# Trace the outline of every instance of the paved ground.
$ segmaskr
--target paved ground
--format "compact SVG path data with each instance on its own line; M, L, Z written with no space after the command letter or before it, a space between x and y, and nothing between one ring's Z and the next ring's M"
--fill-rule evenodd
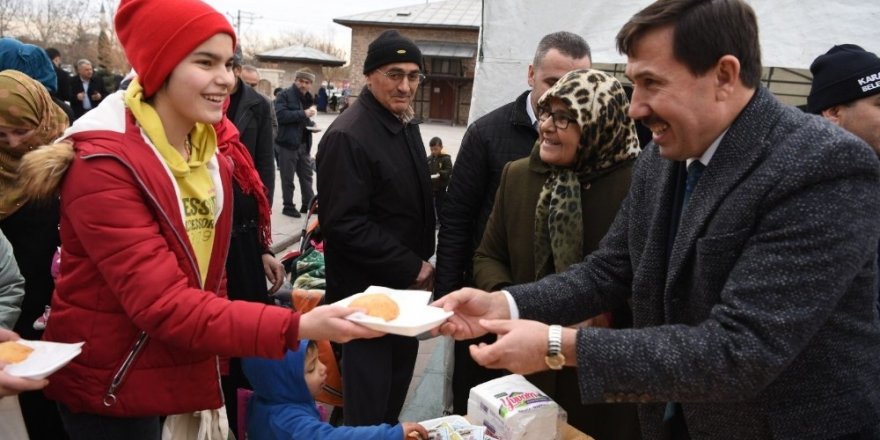
M445 368L446 354L444 348L443 338L435 338L421 342L414 373L404 409L400 420L409 421L425 420L442 416L442 393L445 376ZM272 248L279 257L289 250L299 249L300 240L305 222L305 215L301 218L293 218L281 214L282 201L279 175L276 169L276 180L272 214L273 243ZM427 123L420 126L427 156L427 147L431 138L436 136L442 139L446 151L455 161L466 127ZM318 126L327 128L338 114L319 114L314 118ZM315 154L322 135L323 131L314 136L313 154ZM297 181L294 197L294 201L298 206L301 197Z

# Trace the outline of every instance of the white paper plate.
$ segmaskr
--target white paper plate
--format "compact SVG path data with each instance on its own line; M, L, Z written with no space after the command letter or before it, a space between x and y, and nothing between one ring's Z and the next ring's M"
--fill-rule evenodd
M42 379L50 375L67 364L81 352L81 348L84 342L76 343L61 343L42 341L20 340L15 341L34 349L26 359L19 363L7 365L3 370L8 374L19 377L30 379Z
M415 290L398 290L376 286L371 286L362 293L356 294L334 303L338 305L348 306L351 301L366 294L377 293L385 293L398 303L400 314L396 319L386 322L380 318L369 316L360 312L349 315L347 319L369 328L379 331L405 336L414 336L432 329L443 323L448 317L452 316L453 312L426 305L431 297L431 292Z

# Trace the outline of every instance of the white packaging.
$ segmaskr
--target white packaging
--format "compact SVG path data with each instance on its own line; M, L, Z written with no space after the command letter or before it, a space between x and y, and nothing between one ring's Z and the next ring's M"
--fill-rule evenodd
M560 409L556 403L521 375L512 374L477 385L470 390L468 402L468 418L473 424L486 426L490 434L502 440L551 440L557 438L557 425Z

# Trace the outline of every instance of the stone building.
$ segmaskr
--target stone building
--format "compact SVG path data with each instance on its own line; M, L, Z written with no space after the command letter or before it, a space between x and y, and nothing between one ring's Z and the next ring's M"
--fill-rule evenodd
M352 68L351 88L352 96L357 96L364 85L364 78L361 72L369 43L386 29L397 29L419 46L424 58L426 80L419 87L413 106L417 116L428 121L447 122L454 125L466 125L470 107L477 52L477 46L482 15L482 4L480 0L447 0L443 1L382 10L336 18L334 22L351 28L352 36L350 61Z
M286 88L293 84L295 72L306 67L316 76L312 93L316 93L324 79L321 67L340 67L344 65L345 61L317 49L300 45L277 49L257 54L255 59L260 62L259 67L263 78L269 84L265 85L261 80L260 91L271 96L271 91L277 87ZM262 90L265 86L269 90Z

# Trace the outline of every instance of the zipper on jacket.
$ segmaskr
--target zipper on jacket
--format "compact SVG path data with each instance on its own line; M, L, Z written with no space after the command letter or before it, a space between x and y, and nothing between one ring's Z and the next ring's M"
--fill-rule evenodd
M114 158L129 169L145 194L147 194L156 209L162 215L182 247L188 258L192 269L197 275L200 288L204 289L199 270L193 255L187 250L186 243L172 223L167 213L158 202L150 190L149 191L137 172L125 160L115 154L99 153L82 156L83 160L95 157L107 157ZM117 398L115 394L128 372L137 356L149 338L145 331L141 331L134 345L119 370L115 374L108 390L103 399L103 404L108 407L116 404ZM217 372L219 392L221 400L225 405L225 398L222 388L222 375L220 371L220 361L219 356L215 356L215 367ZM221 264L221 281L225 271L225 264ZM227 240L227 250L231 242L231 232ZM231 202L229 210L233 209Z
M193 256L188 250L185 242L178 231L173 225L168 215L131 165L117 155L104 153L81 156L85 160L97 157L107 157L116 159L124 166L129 169L144 193L148 196L156 210L161 214L179 242L188 258L192 269L197 276L200 288L205 289L202 284L200 272ZM103 399L103 403L107 408L113 405L117 402L116 392L130 369L135 359L146 343L149 337L145 331L141 331L132 349L119 369L115 374L108 389ZM219 358L217 358L217 365L218 377L220 376L219 371ZM221 401L222 399L222 386L221 388Z
M123 363L114 375L112 382L103 399L103 404L107 407L113 406L117 402L117 398L115 394L128 372L136 358L145 345L149 337L145 331L141 331L131 350Z

